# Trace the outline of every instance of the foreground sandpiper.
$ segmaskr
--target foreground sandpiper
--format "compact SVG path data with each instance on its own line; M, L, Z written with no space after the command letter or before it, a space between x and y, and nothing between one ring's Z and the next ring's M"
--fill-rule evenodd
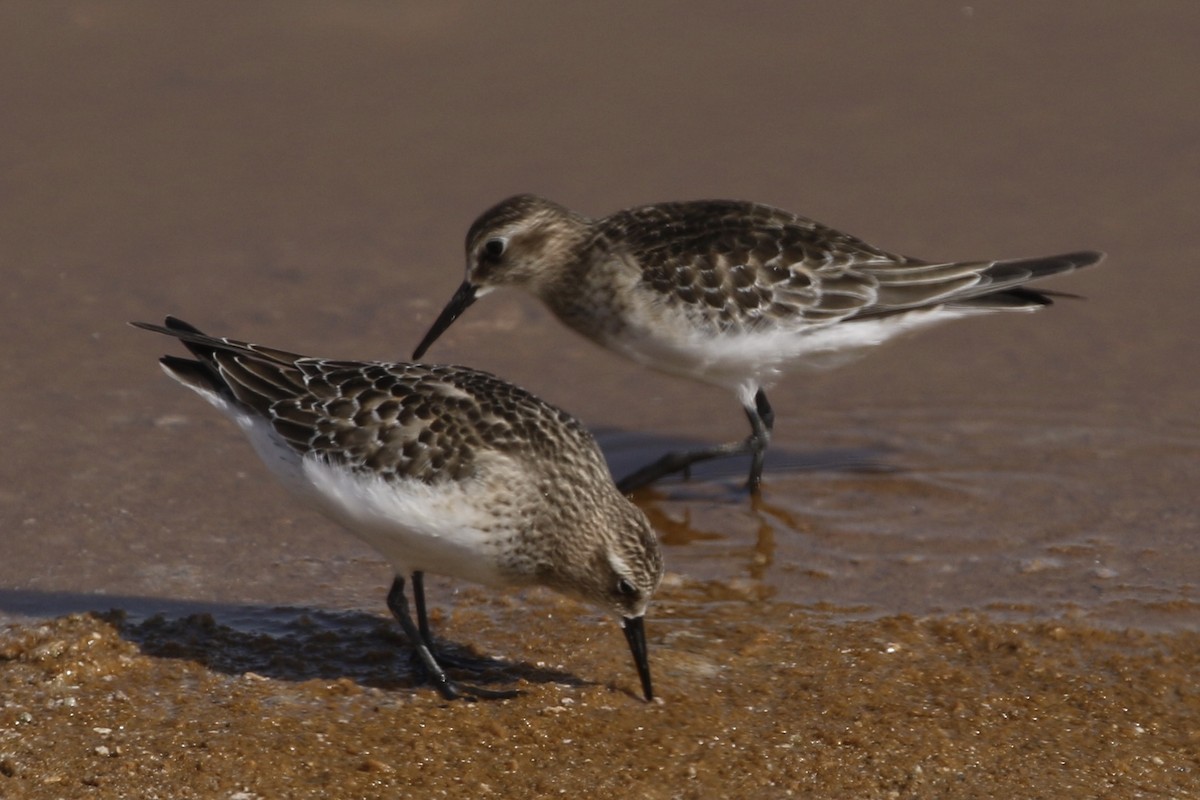
M1088 251L1027 259L933 263L887 253L851 236L786 211L750 202L706 201L656 204L626 210L601 219L590 219L541 197L519 194L481 214L466 234L467 276L413 354L416 360L469 305L494 288L512 286L534 293L563 323L603 346L656 369L728 388L738 394L752 430L745 440L687 452L671 453L619 481L621 491L632 491L702 460L737 454L750 454L749 490L757 492L774 416L765 393L787 369L836 367L897 334L979 312L1032 310L1051 303L1049 293L1023 287L1028 282L1100 262L1104 254Z
M615 613L622 624L647 700L654 699L642 619L664 572L658 542L644 514L617 490L595 441L579 422L521 389L488 374L456 366L323 360L208 335L171 316L164 326L133 322L133 326L179 338L195 358L162 357L163 370L235 420L282 483L378 550L391 562L396 575L386 600L442 696L508 697L515 694L459 684L449 679L434 654L423 589L423 573L430 572L496 586L545 586ZM415 626L404 593L405 576L411 575L418 619Z

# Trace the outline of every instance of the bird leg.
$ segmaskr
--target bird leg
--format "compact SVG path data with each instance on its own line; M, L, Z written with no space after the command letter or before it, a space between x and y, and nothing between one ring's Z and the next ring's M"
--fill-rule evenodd
M420 571L414 571L411 576L417 619L418 629L420 637L428 649L432 652L433 648L433 640L427 616L424 588L424 573Z
M632 492L669 475L681 472L687 474L693 464L717 458L749 454L752 458L747 487L753 495L759 491L765 451L769 442L774 422L774 413L763 390L759 389L754 397L754 406L746 405L744 409L751 426L751 434L744 440L688 451L679 451L668 453L656 461L621 479L617 484L619 490L624 493Z
M759 492L766 448L769 442L773 428L775 416L764 392L761 388L756 391L754 409L747 408L746 412L753 432L747 441L751 441L752 462L747 484L747 488L752 495Z
M396 574L387 596L387 605L403 629L428 677L445 699L452 700L462 695L482 699L502 699L518 696L518 692L511 690L491 690L455 682L448 677L433 654L429 639L430 634L425 609L422 572L413 572L414 598L418 606L419 624L413 623L404 589L404 578Z
M479 671L493 665L493 660L488 658L461 658L444 652L439 652L435 646L427 614L424 587L424 573L420 571L414 571L411 576L412 587L417 620L418 632L427 649L433 654L438 662L445 667L464 669ZM423 665L418 657L417 662Z

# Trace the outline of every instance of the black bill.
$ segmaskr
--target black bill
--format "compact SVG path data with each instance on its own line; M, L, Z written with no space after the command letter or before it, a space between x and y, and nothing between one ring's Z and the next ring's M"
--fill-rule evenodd
M622 626L637 668L644 692L646 701L653 701L654 697L652 687L647 648L644 631L644 617L622 618Z
M476 299L476 288L466 280L460 286L413 353L412 360L419 360L428 348Z

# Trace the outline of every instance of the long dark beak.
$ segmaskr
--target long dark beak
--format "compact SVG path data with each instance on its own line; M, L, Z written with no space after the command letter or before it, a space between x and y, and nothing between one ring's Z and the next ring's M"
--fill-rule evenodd
M646 701L653 701L654 697L652 687L647 648L644 631L644 617L622 618L622 626L637 668L644 692Z
M476 287L464 280L416 349L413 354L413 360L419 360L428 348L476 299Z

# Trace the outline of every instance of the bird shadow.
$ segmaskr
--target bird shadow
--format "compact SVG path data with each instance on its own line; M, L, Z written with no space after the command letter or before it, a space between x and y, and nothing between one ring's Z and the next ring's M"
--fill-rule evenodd
M0 613L41 617L93 612L113 625L120 635L149 657L191 661L219 673L241 676L250 673L269 679L289 682L351 680L363 686L389 690L435 691L424 683L424 671L392 619L357 611L331 611L326 609L227 604L207 604L148 597L56 592L0 590ZM438 638L435 643L451 677L472 684L553 683L574 686L589 684L570 673L524 662L486 656L465 645Z
M764 471L764 482L769 482L772 474L793 474L805 472L845 472L863 474L894 474L904 472L904 468L888 461L892 449L882 446L851 448L834 448L802 451L780 447L771 447L767 450ZM657 460L666 453L701 449L715 443L689 438L633 431L617 428L597 428L593 432L615 478L620 478ZM697 484L736 483L730 486L731 494L743 489L751 457L739 455L712 459L692 465L686 476L682 474L670 476L651 485L664 488L689 483Z

